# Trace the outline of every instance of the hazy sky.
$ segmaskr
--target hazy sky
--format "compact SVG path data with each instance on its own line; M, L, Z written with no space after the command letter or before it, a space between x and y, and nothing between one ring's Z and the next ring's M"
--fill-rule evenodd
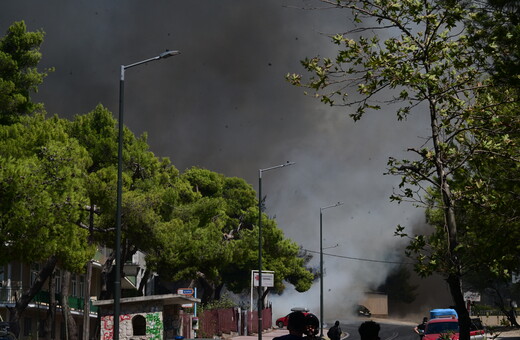
M259 170L293 160L297 165L263 174L263 192L267 197L267 213L275 217L287 236L309 250L319 251L319 208L342 201L345 205L323 212L324 246L327 253L343 256L387 260L397 259L398 239L393 236L396 224L411 226L422 223L424 213L409 206L390 203L388 198L399 179L383 175L388 156L402 156L408 147L419 145L426 125L419 116L398 124L392 111L385 108L355 123L348 117L349 108L333 109L304 94L303 89L291 86L284 79L286 72L304 72L299 60L319 54L333 57L334 47L324 34L345 30L349 12L322 10L300 10L303 2L296 0L202 0L196 1L156 0L152 1L122 0L3 0L0 13L0 29L3 33L12 22L24 19L30 31L40 29L46 32L41 67L55 67L40 89L37 99L45 103L48 113L67 117L87 113L100 103L107 107L117 116L120 67L152 57L168 49L181 51L181 55L127 70L125 77L125 125L138 134L147 131L152 151L158 156L167 156L179 170L199 166L231 176L243 177L257 189ZM325 256L327 303L339 302L342 308L360 298L357 294L373 283L382 281L392 265ZM313 310L318 311L319 296L315 287L311 292L283 297L288 306L301 305L297 299L303 298ZM312 265L318 266L318 255Z

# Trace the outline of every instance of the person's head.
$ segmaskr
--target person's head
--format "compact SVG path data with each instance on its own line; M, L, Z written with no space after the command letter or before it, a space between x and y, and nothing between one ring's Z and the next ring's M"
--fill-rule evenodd
M361 340L380 340L379 336L380 326L379 324L373 321L367 321L362 323L358 329L359 335L360 333Z
M313 314L308 313L305 317L306 323L305 335L312 337L318 334L319 330L319 321L317 317Z
M423 323L425 323L429 320L428 319L427 317L423 317Z
M305 314L304 314L300 311L296 311L291 313L288 315L288 324L287 328L291 334L300 335L298 336L303 336L306 326L306 319Z
M333 325L337 327L338 325L339 327L339 321L338 320L334 322L336 323Z

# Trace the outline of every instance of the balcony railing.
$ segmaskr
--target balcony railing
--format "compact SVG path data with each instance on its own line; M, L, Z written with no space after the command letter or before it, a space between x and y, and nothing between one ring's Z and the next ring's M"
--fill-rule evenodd
M0 287L0 304L9 303L16 303L16 296L20 297L24 291L20 288L4 287ZM76 297L69 297L68 300L69 304L69 308L73 310L82 311L84 310L84 299ZM45 291L41 291L36 294L32 302L37 304L41 304L48 305L50 302L50 293ZM58 306L61 306L61 294L55 294L55 296ZM94 313L98 311L98 307L92 305L92 302L90 302L90 311Z

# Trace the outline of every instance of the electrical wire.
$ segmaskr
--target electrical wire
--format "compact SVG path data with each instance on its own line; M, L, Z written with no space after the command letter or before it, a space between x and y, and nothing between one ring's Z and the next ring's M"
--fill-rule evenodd
M363 258L354 257L339 255L324 253L322 254L327 256L341 258L352 260L368 262L383 263L392 264L413 265L415 264L410 262L389 261L382 260L378 260ZM319 254L320 252L307 249L303 249L306 251L310 253L312 253Z

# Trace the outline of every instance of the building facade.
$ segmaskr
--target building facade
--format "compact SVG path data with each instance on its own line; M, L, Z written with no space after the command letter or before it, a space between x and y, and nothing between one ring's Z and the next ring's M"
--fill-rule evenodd
M68 304L78 329L79 339L98 339L98 326L97 321L99 308L92 302L99 299L101 291L102 264L106 261L110 250L106 248L100 248L91 262L91 275L87 278L87 272L79 274L71 273L70 278ZM4 265L0 265L0 321L9 322L9 309L15 307L16 300L20 298L24 292L28 290L37 277L42 265L37 263L29 264L14 262ZM20 330L19 339L23 340L47 338L45 323L47 322L51 306L51 297L49 293L49 280L47 280L40 291L28 305L20 321ZM130 295L153 294L153 285L149 281L142 285L146 268L143 254L139 252L124 266L125 276L122 281L122 289ZM53 277L55 288L56 309L54 315L51 338L56 339L66 339L67 329L62 315L61 296L63 281L63 270L56 268ZM137 292L139 287L143 287L141 292Z

